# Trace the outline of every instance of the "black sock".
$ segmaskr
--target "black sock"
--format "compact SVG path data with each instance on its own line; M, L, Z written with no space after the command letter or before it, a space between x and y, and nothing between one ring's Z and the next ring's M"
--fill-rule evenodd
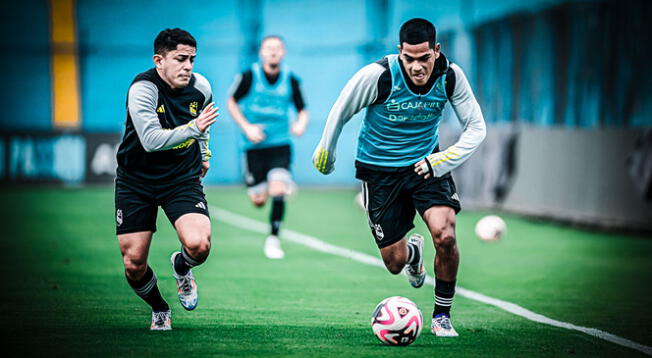
M411 243L408 243L407 246L408 251L408 255L407 264L410 265L414 265L418 263L420 259L421 254L417 246Z
M447 314L450 318L450 310L455 292L456 281L448 282L436 279L435 286L435 303L433 315L433 318L440 314Z
M279 229L284 216L284 211L285 207L284 200L284 196L281 195L273 197L272 206L270 217L271 227L271 235L278 236Z
M190 269L201 264L206 261L206 258L198 259L194 258L188 254L186 250L182 246L181 250L181 254L177 255L174 261L174 268L177 274L182 276L187 274Z
M139 281L133 281L127 278L129 284L138 296L140 296L145 302L151 306L154 311L166 311L170 309L168 305L161 295L157 285L157 279L152 269L148 265L145 275Z

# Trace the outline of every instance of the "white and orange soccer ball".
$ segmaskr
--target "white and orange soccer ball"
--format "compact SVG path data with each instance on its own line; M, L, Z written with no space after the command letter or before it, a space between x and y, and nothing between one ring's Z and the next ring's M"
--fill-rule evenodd
M420 334L423 327L423 319L422 314L415 303L404 297L394 296L385 299L378 304L373 312L371 320L372 329L376 337L382 342L389 345L395 345L404 346L413 343Z
M506 224L504 220L498 216L494 215L489 215L480 219L477 223L475 227L475 232L479 239L486 241L496 241L500 239L507 231Z

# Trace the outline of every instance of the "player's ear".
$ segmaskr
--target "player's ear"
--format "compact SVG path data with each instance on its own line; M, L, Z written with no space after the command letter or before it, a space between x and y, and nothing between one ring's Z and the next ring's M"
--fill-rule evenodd
M435 59L439 58L440 54L441 47L440 43L436 43L435 46L434 50L435 54Z
M398 53L400 54L402 50L402 48L401 44L399 44L397 45Z
M163 56L159 54L155 54L153 57L153 61L156 67L160 69L162 66L162 64Z

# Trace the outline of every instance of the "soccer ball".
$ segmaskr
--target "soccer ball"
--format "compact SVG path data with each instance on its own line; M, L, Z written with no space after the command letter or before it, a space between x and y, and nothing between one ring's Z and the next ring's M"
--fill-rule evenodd
M482 240L489 241L496 241L500 239L506 232L506 225L503 219L498 216L494 215L490 215L484 217L478 221L475 227L475 232L478 237Z
M404 297L394 296L385 299L378 304L373 312L371 319L372 330L377 338L382 342L389 345L394 345L405 346L410 344L415 341L422 331L423 323L423 319L422 314L415 303Z

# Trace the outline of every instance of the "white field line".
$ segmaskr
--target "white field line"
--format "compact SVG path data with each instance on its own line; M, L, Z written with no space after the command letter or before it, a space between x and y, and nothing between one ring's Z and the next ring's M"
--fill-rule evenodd
M494 306L532 321L553 326L581 332L622 346L640 351L648 355L652 355L652 347L641 344L609 333L595 328L584 327L552 319L524 308L516 304L484 295L458 286L455 290L457 294L466 298ZM379 258L363 253L330 244L311 236L287 229L283 229L281 235L284 240L303 245L318 251L351 259L369 265L384 268L384 264ZM269 225L265 223L213 206L209 208L214 219L227 223L245 230L266 234L269 232ZM433 276L427 276L426 283L434 287L434 280Z

